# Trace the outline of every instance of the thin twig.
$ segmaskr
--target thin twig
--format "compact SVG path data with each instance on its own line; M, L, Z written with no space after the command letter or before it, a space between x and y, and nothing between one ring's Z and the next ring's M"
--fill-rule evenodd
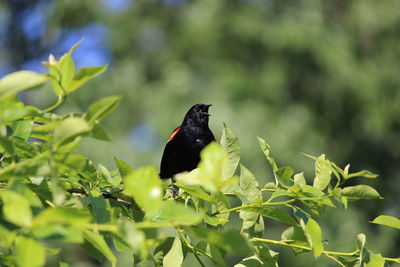
M120 203L124 205L125 207L130 208L131 206L130 202L124 200L116 197L114 196L110 193L103 193L103 196L104 198L113 199ZM71 188L67 190L70 194L75 193L80 194L87 195L86 191L84 189L80 188Z
M5 158L5 152L0 159L0 162L4 160L3 159Z
M248 208L253 208L269 206L276 205L285 205L289 203L293 202L297 199L291 199L286 201L280 202L266 202L259 204L251 204L242 206L238 206L230 209L220 211L213 214L214 215L219 214L228 213L232 211L236 211Z
M382 258L386 261L390 261L398 263L400 263L400 258L392 258L384 257Z
M262 238L258 238L254 237L253 240L267 243L271 243L274 244L287 246L295 248L303 249L308 251L312 251L312 248L305 246L287 243L287 242L281 240L281 241L270 239ZM352 256L356 255L359 251L358 249L352 252L343 252L327 251L323 250L322 253L322 254L329 255L348 256Z
M205 267L205 266L202 262L198 256L199 255L201 255L209 257L211 260L212 258L212 256L211 255L196 248L191 245L182 232L183 231L179 228L176 228L176 229L178 233L181 237L185 244L189 249L191 249L195 256L197 260L198 260L201 265Z
M345 267L347 267L337 259L334 257L328 254L325 254L325 256L333 260L339 264L340 266Z

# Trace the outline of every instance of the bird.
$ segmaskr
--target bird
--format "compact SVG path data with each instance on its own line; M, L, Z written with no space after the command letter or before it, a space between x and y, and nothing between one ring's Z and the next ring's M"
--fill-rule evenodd
M195 104L189 109L184 118L182 124L173 131L168 140L163 153L160 166L160 177L163 179L172 178L177 174L186 171L190 171L196 168L200 160L200 153L203 148L213 141L216 141L215 137L208 125L210 115L208 111L211 104Z

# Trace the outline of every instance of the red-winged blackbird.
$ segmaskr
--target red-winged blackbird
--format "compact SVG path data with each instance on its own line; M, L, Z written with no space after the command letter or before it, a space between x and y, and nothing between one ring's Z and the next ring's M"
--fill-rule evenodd
M196 168L200 160L200 151L211 142L215 141L215 137L209 128L208 123L210 114L207 112L211 104L196 104L190 108L185 116L181 126L180 126L174 130L168 140L162 157L160 169L160 178L170 178L179 173L185 171L190 171Z

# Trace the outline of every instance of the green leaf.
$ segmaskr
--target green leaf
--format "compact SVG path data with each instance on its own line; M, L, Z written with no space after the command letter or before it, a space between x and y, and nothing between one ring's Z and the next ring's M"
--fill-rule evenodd
M350 200L365 199L382 199L382 198L377 191L373 188L367 185L357 185L355 186L350 186L343 188L342 193L342 195L346 197Z
M154 167L151 166L147 167L143 167L127 175L124 179L124 184L125 186L124 193L134 198L138 205L146 211L146 216L150 218L154 216L158 211L162 203L162 184L157 171Z
M109 222L110 218L110 205L109 201L104 198L102 193L99 189L95 189L93 190L89 190L89 196L93 211L95 215L95 219L97 223L105 223Z
M306 185L306 181L304 176L304 172L300 172L302 173L295 174L294 177L294 183L300 185Z
M66 225L70 225L80 227L84 227L90 222L91 218L89 211L86 209L68 208L58 207L56 208L48 208L43 211L37 216L34 219L32 226L32 228L41 227L45 227L53 224Z
M254 247L256 252L256 254L259 260L261 260L263 264L262 266L277 267L278 267L278 255L280 254L272 250L265 244L263 244L259 242L257 242Z
M182 245L180 240L179 237L176 237L170 250L165 256L163 260L163 266L166 267L175 267L182 266L183 258Z
M262 199L261 190L257 181L253 174L246 168L242 165L240 165L240 186L242 194L246 197L247 202L243 205L256 203L261 203ZM243 221L243 229L247 229L253 226L256 222L258 214L252 212L240 211L240 217Z
M273 169L273 171L277 171L278 170L277 166L275 162L270 156L270 147L266 142L265 140L259 137L257 137L261 148L271 165Z
M220 231L209 229L204 228L200 226L195 227L186 227L185 229L188 234L204 239L208 242L224 249L235 253L241 255L248 255L251 251L251 250L247 241L238 231L229 229Z
M3 214L6 220L16 225L23 227L27 227L31 225L32 221L32 213L30 208L29 201L23 196L15 192L7 190L2 190L0 193L0 197L3 203Z
M234 265L234 267L254 267L263 266L263 262L259 259L257 255L254 255L243 259L240 263Z
M344 179L348 179L356 177L374 178L376 178L379 176L376 174L374 174L367 170L363 170L361 171L347 175L345 176L344 174Z
M246 197L248 201L248 203L243 203L245 204L260 203L262 202L261 190L259 186L258 182L252 173L246 168L242 165L240 165L240 187L242 192Z
M215 226L222 225L228 222L229 220L225 218L222 218L218 216L209 216L205 214L204 217L205 222L210 225ZM221 213L220 215L222 215Z
M209 202L216 203L216 200L199 186L197 185L178 185L179 188L193 196L195 196L205 200Z
M146 242L146 237L143 231L136 229L132 221L125 220L123 221L120 220L118 225L118 229L120 233L121 232L124 239L129 246L136 252L140 252L140 255L142 259L143 259L147 258L149 250L148 246Z
M315 196L320 197L324 196L324 192L321 191L321 190L311 186L307 185L303 185L302 187L301 185L302 193L302 194L310 197L314 197Z
M278 179L279 184L280 184L284 187L289 187L293 185L293 180L291 177L294 173L294 172L292 168L288 166L285 166L280 168L275 172Z
M68 89L70 87L75 71L75 65L72 59L72 54L75 49L81 44L82 40L77 43L66 53L62 56L58 62L56 60L54 56L52 55L49 56L49 62L43 62L43 64L49 68L49 73L48 77L51 78L51 82L56 95L59 96L63 94L68 95L69 92Z
M217 191L212 194L212 196L215 200L214 203L212 205L212 213L224 211L230 208L230 204L225 194L224 195L221 191ZM223 220L228 220L229 216L229 212L225 213L217 214L216 217Z
M223 258L219 249L215 246L211 244L207 244L207 248L206 250L211 256L213 261L223 266L226 266L226 264Z
M52 241L61 241L71 243L80 243L84 242L83 235L83 229L78 227L55 224L46 226L33 228L31 232L32 236L36 238L36 239L40 239Z
M45 263L45 250L42 245L33 239L20 236L16 241L15 248L15 255L17 264L21 267L30 266L30 267L43 266Z
M78 136L88 132L90 128L88 124L84 119L76 117L71 117L62 121L62 122L59 127L55 130L54 135L54 141L57 147Z
M15 122L14 122L12 126L13 132L13 136L20 138L26 142L29 138L32 130L32 122L28 120L20 120Z
M38 87L44 84L47 78L41 75L34 72L28 71L18 71L5 76L0 80L0 100L4 100L8 96L15 95L21 92Z
M271 197L274 198L281 196L294 196L294 195L290 190L278 189L276 191L272 193Z
M102 236L92 231L88 230L84 231L84 237L87 242L88 242L95 248L99 251L109 260L114 263L116 262L116 258L115 256L107 244Z
M358 264L359 260L358 258L352 257L336 256L338 257L334 257L343 265L340 266L348 267L352 267L359 266Z
M400 229L400 219L398 219L398 218L386 215L381 215L377 217L372 221L370 222L373 223L388 226L394 228Z
M98 165L97 172L97 176L99 180L99 181L103 181L108 183L110 184L112 183L112 179L110 174L106 167L103 165L99 163Z
M67 156L64 155L56 156L56 160L57 166L59 173L63 173L68 174L72 176L76 176L79 174L77 173L82 174L86 169L94 175L92 176L96 176L96 172L95 167L91 168L91 164L87 157L81 154L70 154Z
M264 234L265 227L264 222L264 220L262 216L257 216L257 218L254 225L249 229L249 233L251 236L260 237Z
M282 232L281 239L284 241L291 242L289 243L294 244L300 246L308 247L309 244L306 236L304 230L300 227L296 225L295 226L291 226L286 229ZM305 251L305 250L300 248L292 247L293 251L297 254L298 254Z
M102 65L104 66L87 67L79 69L73 77L72 81L66 89L67 92L70 93L74 91L86 82L91 79L97 76L103 72L107 69L107 65Z
M360 251L363 251L366 241L366 237L365 234L361 233L359 234L357 234L356 239L357 237L356 243L357 241L357 246Z
M264 206L266 207L245 207L240 210L245 211L246 211L261 215L278 221L292 225L296 225L296 220L292 217L290 215L287 211L272 207Z
M84 252L89 256L101 263L103 262L104 256L101 252L88 241L85 238L83 242L83 243L80 244L81 247Z
M201 151L200 156L201 160L198 166L198 168L188 173L184 173L176 175L177 183L178 186L185 185L201 185L205 189L210 192L214 192L220 190L224 187L236 183L236 178L234 177L224 181L221 179L222 169L226 162L228 157L226 152L217 142L212 142L208 145Z
M19 100L17 96L14 96L9 98L5 100L0 101L0 124L7 124L13 121L15 121L23 118L26 116L34 116L38 115L41 111L37 108L32 106L26 106Z
M213 142L202 150L200 155L201 159L198 167L199 167L201 175L207 176L209 180L210 179L216 180L220 181L221 179L222 167L226 164L228 157L227 153L223 149L221 146L214 142Z
M258 217L258 214L250 212L242 211L240 213L240 218L241 218L243 222L242 229L248 229L255 225L256 222Z
M106 97L99 100L92 104L89 108L84 117L84 119L90 124L88 125L93 125L94 123L103 119L115 109L118 105L121 97L117 96L109 96L111 97Z
M173 224L174 225L191 225L200 222L203 216L195 211L193 208L184 206L184 205L173 200L167 200L162 203L159 212L153 219L155 221L165 221Z
M222 180L226 180L232 177L234 174L239 162L240 158L240 148L239 144L238 139L233 133L229 127L224 123L224 128L222 133L221 142L221 146L227 151L228 155L228 159L225 165L222 170Z
M364 267L384 267L385 265L385 260L380 253L373 253L370 251L368 251L368 257L364 258L363 263L364 261Z
M88 136L89 136L96 139L104 141L110 141L110 139L106 131L102 125L98 123L94 123L91 130L88 134Z
M321 254L323 250L322 234L321 229L317 222L313 219L309 217L305 225L305 231L307 234L307 238L310 245L313 249L315 258L318 258Z
M19 180L13 180L9 182L8 188L13 191L25 197L29 202L30 206L35 207L42 207L42 204L39 198L36 193L33 192L26 184Z
M61 75L61 77L60 81L62 86L66 92L67 95L68 93L68 89L74 76L75 70L75 65L73 60L72 59L72 51L70 51L62 56L59 61L56 65ZM64 91L60 91L55 93L58 95Z
M157 246L154 251L153 256L155 262L155 266L162 266L164 257L171 249L174 242L175 238L171 237L166 237L162 242L162 243Z
M127 163L124 161L120 159L115 156L114 155L114 160L116 164L122 178L124 178L130 173L134 171L132 167Z
M278 169L277 165L272 157L270 157L270 147L266 142L265 140L257 136L259 144L262 150L270 164L272 168L274 174L275 180L275 184L278 185L278 177L276 176L276 172Z
M7 152L12 155L13 154L15 153L14 146L12 142L6 137L0 136L0 153L3 153Z
M275 183L271 182L269 182L264 185L264 189L275 190L277 189L277 185L276 187Z
M113 243L115 247L118 252L128 252L133 253L134 251L132 248L125 239L118 235L113 234Z
M332 169L331 169L329 160L325 159L325 155L323 154L318 157L318 158L315 163L315 173L316 175L314 179L313 186L314 187L322 191L323 190L329 185L331 178Z

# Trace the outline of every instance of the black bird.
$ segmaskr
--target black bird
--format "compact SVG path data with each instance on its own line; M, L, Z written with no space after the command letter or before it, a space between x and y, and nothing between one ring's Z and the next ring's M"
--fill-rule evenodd
M196 168L200 160L200 151L211 142L216 140L208 125L210 114L207 112L211 104L196 104L190 108L185 116L181 126L180 126L174 130L168 140L162 157L160 169L160 176L162 179L171 178L176 174L186 171L190 171Z

